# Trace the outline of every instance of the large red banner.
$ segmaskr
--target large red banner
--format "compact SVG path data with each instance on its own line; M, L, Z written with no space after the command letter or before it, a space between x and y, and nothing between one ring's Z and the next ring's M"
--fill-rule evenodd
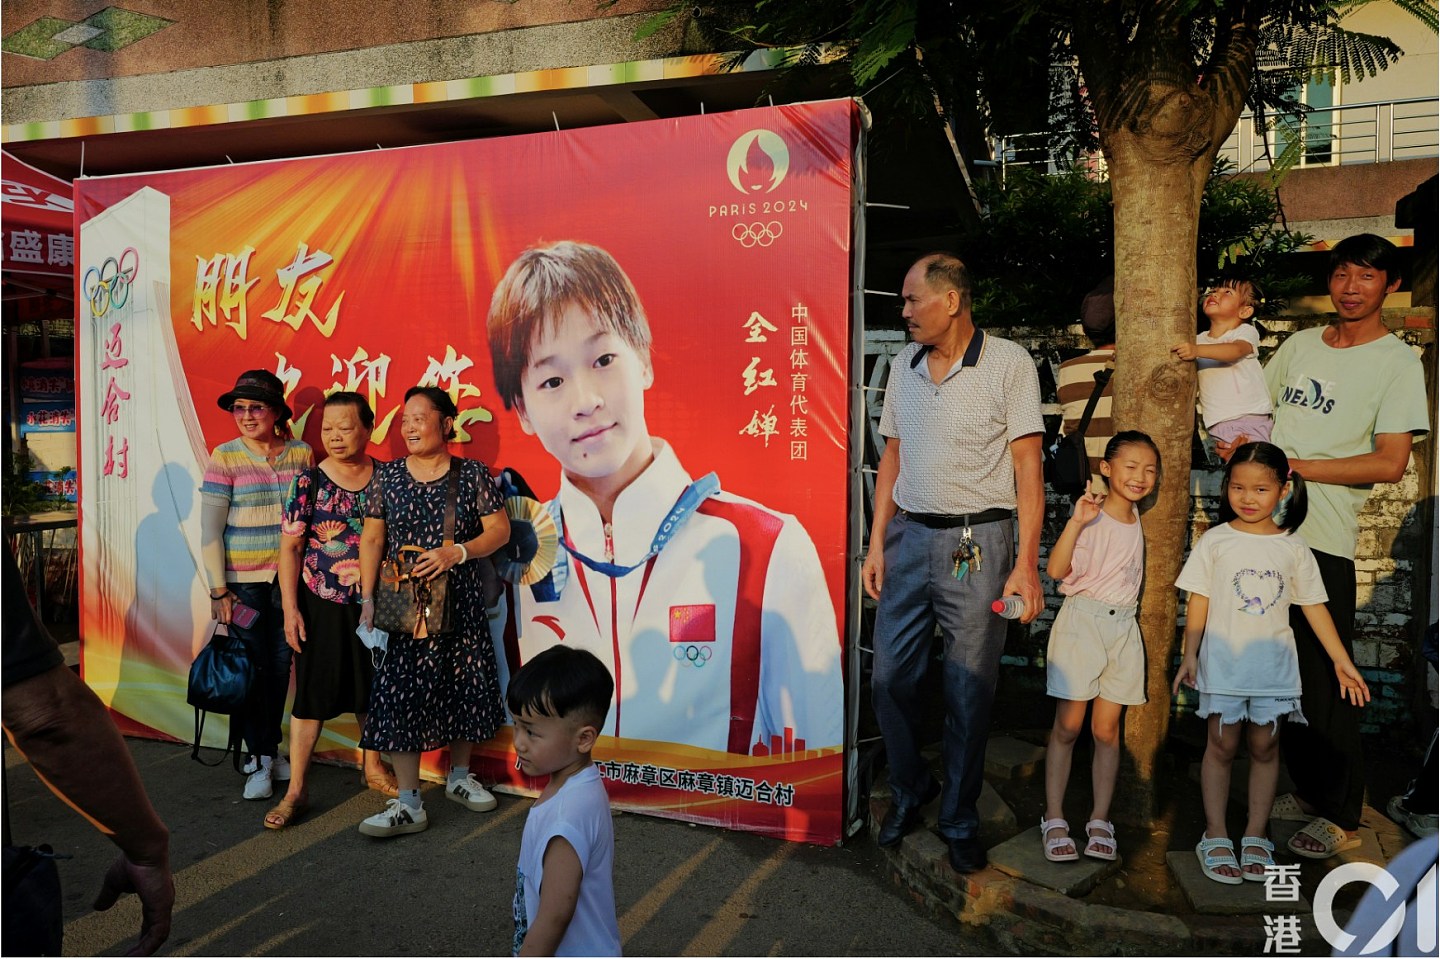
M485 330L493 293L510 265L526 250L566 241L604 250L633 285L650 335L649 376L627 397L665 472L626 519L647 540L666 526L674 489L714 472L721 492L706 499L641 572L599 572L572 558L557 590L514 585L490 618L501 679L540 649L559 641L590 648L613 670L618 692L595 756L617 806L818 842L838 842L841 831L849 468L853 183L860 121L847 100L529 136L76 182L84 675L134 731L185 739L192 734L184 674L211 630L199 562L199 487L209 450L235 437L235 421L215 404L245 368L268 367L284 381L299 435L318 450L319 403L329 391L358 390L377 413L372 452L382 460L404 456L397 412L410 385L440 385L461 409L455 453L519 472L579 545L588 529L555 419L507 409L497 389ZM482 748L482 778L524 789L506 730ZM321 752L351 757L357 739L353 724L329 722Z

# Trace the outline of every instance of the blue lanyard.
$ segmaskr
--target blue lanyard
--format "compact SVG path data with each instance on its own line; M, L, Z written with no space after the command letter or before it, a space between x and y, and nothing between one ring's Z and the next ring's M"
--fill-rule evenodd
M555 563L547 579L533 585L532 590L539 601L551 601L558 599L568 579L570 557L597 573L612 578L621 578L642 567L661 552L704 501L720 492L720 486L717 475L712 472L690 484L682 493L655 533L649 550L636 564L625 566L594 559L575 549L567 541L558 497L546 503L546 509L555 522L560 546Z

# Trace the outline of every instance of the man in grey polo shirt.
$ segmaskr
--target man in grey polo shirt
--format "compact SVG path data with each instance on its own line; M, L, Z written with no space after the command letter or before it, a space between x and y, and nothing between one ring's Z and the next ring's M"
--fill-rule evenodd
M894 845L917 823L921 807L940 794L939 830L948 843L951 866L964 874L982 869L987 859L978 839L978 810L988 726L1007 623L990 608L1000 595L1019 595L1024 601L1023 623L1032 621L1044 607L1038 572L1039 541L1044 509L1041 451L1042 422L1037 372L1024 348L976 329L971 316L971 282L963 262L949 253L922 256L909 270L903 284L903 315L914 341L892 361L880 427L887 439L878 470L870 545L862 573L865 590L879 603L874 634L873 702L888 756L893 803L878 835L880 846ZM917 697L937 621L944 642L944 785L936 784L920 754Z

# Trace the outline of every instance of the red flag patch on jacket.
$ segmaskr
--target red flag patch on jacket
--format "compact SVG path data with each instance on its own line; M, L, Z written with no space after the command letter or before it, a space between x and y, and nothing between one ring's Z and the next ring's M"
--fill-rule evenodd
M671 643L713 643L716 638L716 629L715 606L711 604L671 606L669 624L669 638Z

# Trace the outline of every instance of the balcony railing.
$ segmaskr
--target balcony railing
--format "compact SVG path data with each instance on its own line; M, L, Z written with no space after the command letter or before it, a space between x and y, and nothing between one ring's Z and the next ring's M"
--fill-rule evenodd
M1053 174L1077 169L1085 171L1092 179L1103 180L1107 175L1107 166L1103 155L1098 152L1059 152L1052 148L1052 135L1046 131L1005 135L991 139L993 165L999 168L1002 184L1009 169L1015 167L1026 167Z
M1353 104L1313 109L1301 119L1269 114L1263 131L1252 114L1244 113L1231 135L1222 146L1219 155L1233 161L1240 172L1266 171L1285 153L1299 151L1299 166L1325 166L1375 163L1440 156L1440 115L1435 97Z
M1262 131L1251 113L1242 114L1235 129L1221 147L1218 155L1231 161L1239 172L1268 171L1282 156L1298 152L1297 165L1308 166L1374 163L1440 156L1440 100L1432 97L1345 105L1311 110L1303 119L1270 114ZM1100 179L1106 176L1105 160L1097 154L1062 155L1051 149L1051 135L1043 132L1006 135L992 140L994 163L1000 170L1002 181L1009 167L1024 166L1052 173L1079 168Z

